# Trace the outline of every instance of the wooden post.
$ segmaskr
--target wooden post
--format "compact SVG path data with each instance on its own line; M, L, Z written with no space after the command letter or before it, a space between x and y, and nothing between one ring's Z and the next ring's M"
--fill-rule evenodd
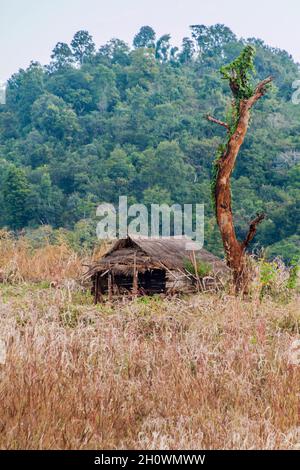
M197 281L197 285L198 291L200 291L201 283L198 272L197 262L196 258L195 253L196 252L192 251L192 260L195 272L195 274Z
M112 272L111 275L112 293L112 295L115 295L116 293L115 285L115 281L114 272Z
M134 259L133 276L133 288L132 290L133 296L136 296L138 292L138 272L136 266L136 251L134 254Z
M108 276L108 299L111 303L112 299L112 278L111 271L109 271Z
M98 300L98 290L99 278L99 274L98 272L95 276L94 283L94 304L97 304Z
M98 277L98 300L99 302L103 302L103 292L102 287L103 283L102 278L103 280L102 275L99 274Z

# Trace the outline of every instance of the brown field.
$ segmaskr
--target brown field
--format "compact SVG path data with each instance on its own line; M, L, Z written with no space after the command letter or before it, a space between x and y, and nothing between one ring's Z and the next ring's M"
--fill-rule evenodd
M37 254L6 239L0 244L0 340L6 344L6 360L0 367L0 449L247 449L300 449L300 369L291 352L292 343L298 339L300 322L299 299L295 295L285 299L273 300L267 297L261 302L255 296L250 300L244 301L223 293L198 295L180 299L141 298L122 304L93 306L91 297L74 280L82 270L80 258L65 247L45 247Z

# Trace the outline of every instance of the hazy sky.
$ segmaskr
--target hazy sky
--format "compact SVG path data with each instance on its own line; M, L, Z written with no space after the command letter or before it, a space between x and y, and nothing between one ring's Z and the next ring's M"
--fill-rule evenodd
M9 0L0 0L0 55L1 59L0 80L5 80L20 68L27 67L31 60L38 60L43 64L48 63L52 49L58 41L70 42L75 32L81 29L87 29L93 36L98 47L113 37L117 37L131 43L134 35L142 25L151 25L158 34L171 33L174 44L179 45L183 36L188 35L190 24L210 24L221 23L226 24L240 37L259 37L270 45L286 49L300 63L300 0L294 0L177 0Z

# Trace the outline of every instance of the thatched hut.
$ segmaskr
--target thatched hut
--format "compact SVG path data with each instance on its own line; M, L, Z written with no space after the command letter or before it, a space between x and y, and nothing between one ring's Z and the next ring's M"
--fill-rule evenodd
M129 236L125 239L118 240L104 256L90 268L85 277L92 279L92 290L96 303L102 300L103 294L107 294L110 298L114 295L129 293L136 295L149 295L162 293L169 294L194 292L198 290L208 290L214 288L228 278L229 271L225 263L220 259L204 249L198 250L196 245L185 237L152 238L134 237ZM199 264L210 269L199 275Z

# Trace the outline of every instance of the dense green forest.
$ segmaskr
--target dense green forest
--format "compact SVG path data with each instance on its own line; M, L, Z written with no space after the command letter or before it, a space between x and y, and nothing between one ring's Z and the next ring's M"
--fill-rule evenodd
M292 104L293 83L299 76L299 68L287 52L269 47L258 39L241 40L228 28L222 25L211 26L195 25L191 27L191 38L185 37L180 48L173 47L168 33L158 39L152 28L143 26L134 38L132 48L119 39L113 39L98 49L87 31L78 31L70 44L58 43L53 50L50 64L45 66L32 62L28 68L13 75L8 82L6 104L0 106L0 226L15 230L34 228L42 224L73 229L87 226L94 235L96 226L95 207L103 201L117 203L119 195L128 195L130 203L205 203L206 223L206 247L217 254L223 253L211 201L210 181L211 169L217 148L224 137L225 130L206 121L205 114L209 113L221 119L226 113L231 93L219 72L220 67L234 59L247 43L256 46L257 80L273 75L275 84L271 92L256 107L250 128L233 176L233 195L237 232L241 237L247 231L248 223L257 212L266 212L267 218L259 229L252 248L256 250L266 246L268 257L281 255L287 262L300 253L300 106Z

